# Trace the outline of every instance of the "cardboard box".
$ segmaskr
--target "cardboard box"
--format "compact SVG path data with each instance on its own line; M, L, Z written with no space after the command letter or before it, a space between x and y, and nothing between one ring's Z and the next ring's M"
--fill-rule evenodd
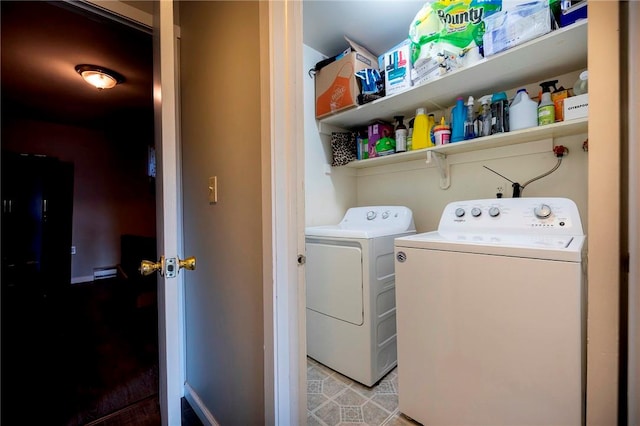
M560 27L565 27L574 23L579 20L587 19L587 0L575 0L567 2L562 2L562 11L560 17ZM570 7L565 7L563 6L568 3Z
M372 68L378 70L378 59L364 48L345 37L352 51L340 59L320 69L315 76L316 118L321 118L349 108L357 106L357 98L360 92L358 83L355 73L363 69Z
M565 89L557 92L551 93L551 99L554 104L555 110L555 121L558 122L564 121L564 100L569 97L569 90Z
M382 60L378 61L383 65L385 72L385 95L387 96L403 92L412 86L411 76L410 55L410 39L405 39L381 56Z
M588 94L579 95L571 97L564 99L564 121L586 117L588 116Z

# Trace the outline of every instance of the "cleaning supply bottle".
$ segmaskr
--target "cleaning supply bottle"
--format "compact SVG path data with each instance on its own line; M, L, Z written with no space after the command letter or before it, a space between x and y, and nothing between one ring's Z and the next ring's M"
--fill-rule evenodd
M475 139L476 135L474 124L475 117L474 116L474 100L473 96L469 96L466 106L466 118L464 124L464 139L466 140Z
M579 75L579 77L574 84L573 88L574 96L576 96L588 93L588 71L586 70Z
M464 100L462 97L458 97L456 101L456 105L453 107L451 115L451 126L452 130L451 135L451 142L456 142L464 140L464 125L466 118L466 108L464 104Z
M427 118L428 119L427 130L427 134L428 142L429 146L434 146L435 144L433 132L433 129L436 124L435 122L435 118L434 114L429 114Z
M435 146L448 144L450 141L450 137L451 133L450 126L447 125L443 116L440 123L440 124L433 128L434 132Z
M416 111L416 115L414 119L414 126L412 142L412 149L417 150L426 148L430 146L428 138L428 131L427 126L428 122L427 117L425 112L425 108L418 108Z
M509 113L509 129L512 131L537 126L538 124L537 112L538 106L534 100L530 99L526 89L523 88L518 90L510 106Z
M404 116L395 116L394 118L398 121L395 130L395 152L405 152L407 149L407 129L403 122Z
M409 126L407 136L407 151L409 151L413 150L413 138L414 122L414 118L412 118L409 122Z
M478 133L478 136L487 136L491 135L492 119L492 115L490 103L491 103L492 95L486 95L480 98L481 108Z
M555 106L551 99L551 87L555 87L555 83L557 83L557 80L542 82L540 85L542 88L542 93L539 105L537 110L538 118L538 126L552 124L555 122Z
M493 94L491 102L492 125L491 132L493 134L509 132L509 103L505 92L498 92Z

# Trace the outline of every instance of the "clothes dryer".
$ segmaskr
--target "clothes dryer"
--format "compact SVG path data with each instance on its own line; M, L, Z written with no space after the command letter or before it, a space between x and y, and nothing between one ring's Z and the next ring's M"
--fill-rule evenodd
M338 225L306 227L306 305L307 355L319 362L367 386L371 386L397 365L394 254L394 238L416 233L411 209L402 206L351 207Z
M451 202L444 210L437 231L400 238L395 240L398 335L398 375L399 411L426 425L582 425L584 418L585 361L585 240L578 210L574 202L564 198L513 198Z

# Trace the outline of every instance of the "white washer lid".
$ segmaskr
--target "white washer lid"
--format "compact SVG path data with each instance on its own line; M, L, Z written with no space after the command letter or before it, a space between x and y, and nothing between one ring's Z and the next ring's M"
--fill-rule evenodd
M396 238L395 243L395 248L412 248L504 256L574 262L581 262L586 240L585 236L513 235L485 234L445 234L435 231L426 233Z

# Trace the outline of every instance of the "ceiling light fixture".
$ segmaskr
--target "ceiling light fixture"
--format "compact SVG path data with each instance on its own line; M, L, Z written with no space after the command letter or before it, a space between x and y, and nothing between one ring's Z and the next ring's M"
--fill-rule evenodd
M118 84L124 82L124 77L116 72L103 67L86 64L76 65L75 69L82 77L85 81L100 90L112 88Z

